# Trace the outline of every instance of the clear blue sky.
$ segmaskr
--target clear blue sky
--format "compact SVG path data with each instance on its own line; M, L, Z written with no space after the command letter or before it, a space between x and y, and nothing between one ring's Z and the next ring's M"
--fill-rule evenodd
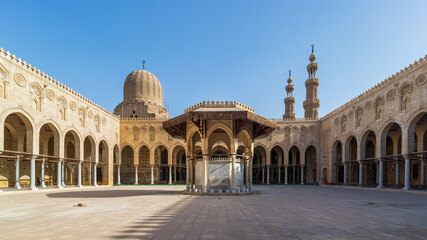
M110 111L123 100L123 84L126 77L131 71L142 68L141 59L147 60L146 68L158 77L164 89L164 98L172 117L182 114L185 108L203 100L236 100L255 108L256 113L266 117L281 117L284 111L285 86L289 68L293 73L296 100L295 110L298 118L304 115L302 103L305 98L306 67L311 49L310 45L314 43L319 65L318 76L320 80L319 97L321 101L319 116L323 116L364 91L418 59L427 53L427 1L209 1L74 1L2 1L0 19L0 46L52 76Z

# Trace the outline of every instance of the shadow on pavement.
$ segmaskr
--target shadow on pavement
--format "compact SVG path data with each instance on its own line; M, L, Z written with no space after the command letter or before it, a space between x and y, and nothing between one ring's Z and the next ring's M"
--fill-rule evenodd
M69 192L53 193L45 194L50 198L113 198L128 197L136 196L159 195L170 195L179 194L181 191L172 191L150 190L104 190L102 191L77 191Z

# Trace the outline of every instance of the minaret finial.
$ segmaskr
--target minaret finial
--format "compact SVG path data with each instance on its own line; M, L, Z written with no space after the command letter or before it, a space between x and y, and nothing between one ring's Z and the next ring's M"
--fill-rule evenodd
M314 53L314 46L316 45L312 44L311 45L312 49L312 53Z
M145 70L145 60L142 60L143 66L143 70Z
M289 70L289 77L291 77L291 70Z

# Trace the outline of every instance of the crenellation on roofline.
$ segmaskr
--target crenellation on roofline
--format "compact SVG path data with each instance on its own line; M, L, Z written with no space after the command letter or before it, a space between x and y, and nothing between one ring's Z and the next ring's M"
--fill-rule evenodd
M0 49L0 56L6 59L20 67L25 69L39 78L50 83L67 92L79 99L89 104L113 118L118 119L120 118L109 111L95 103L69 87L50 76L46 73L42 72L41 70L21 59L16 57L15 54L11 54L9 51L5 51L1 46Z
M380 82L376 84L375 85L364 92L360 94L354 98L343 104L329 113L325 115L322 119L326 119L333 116L334 115L345 108L357 102L362 100L366 97L371 93L382 90L384 87L389 86L389 84L400 79L405 74L407 74L417 69L422 66L422 65L427 64L427 54L423 57L425 58L421 58L417 61L414 61L414 63L407 66L402 69L391 76Z

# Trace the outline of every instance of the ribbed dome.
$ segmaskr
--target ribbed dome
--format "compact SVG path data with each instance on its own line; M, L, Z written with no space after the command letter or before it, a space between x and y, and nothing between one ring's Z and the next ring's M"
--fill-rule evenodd
M149 103L163 107L163 90L160 82L155 75L145 70L137 70L130 73L127 77L124 84L124 100L125 102L129 101L136 102L144 101L146 104Z

